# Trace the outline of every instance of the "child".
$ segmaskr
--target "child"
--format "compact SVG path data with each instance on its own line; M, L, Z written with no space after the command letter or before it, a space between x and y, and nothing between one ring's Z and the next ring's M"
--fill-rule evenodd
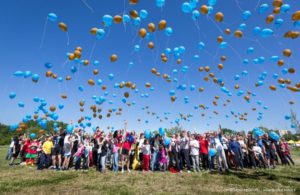
M148 173L150 166L150 159L151 151L151 147L149 143L149 141L150 140L146 139L145 138L144 143L141 147L143 156L143 171L147 171Z
M75 170L79 170L81 165L81 157L84 153L84 144L81 142L78 148L76 153L74 154L75 160Z
M64 161L62 166L62 170L66 170L68 169L71 156L72 146L73 148L72 141L72 136L68 136L68 137L65 143L64 144Z
M119 168L119 143L117 137L117 132L116 134L115 132L114 137L112 140L112 148L113 160L113 164L112 169L114 172L118 172Z
M159 158L160 171L161 171L165 172L167 168L167 154L165 148L161 145L159 146L159 150L158 154Z

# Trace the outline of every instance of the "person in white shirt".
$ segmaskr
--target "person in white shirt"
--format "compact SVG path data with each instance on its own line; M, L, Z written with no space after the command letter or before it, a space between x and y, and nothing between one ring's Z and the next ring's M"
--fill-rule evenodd
M8 149L7 154L5 159L8 160L10 160L12 156L13 153L14 141L12 137L11 142L11 143Z
M219 124L219 131L217 134L215 131L214 135L214 139L215 145L217 152L217 159L220 172L221 171L224 169L227 171L228 170L228 166L224 149L223 145L224 141L223 139L221 126Z
M259 147L257 142L254 142L254 145L252 149L254 153L256 159L259 163L260 166L266 167L265 161L263 156L262 149L260 146Z
M199 172L199 151L200 145L199 147L199 142L196 140L194 135L191 136L190 147L190 153L192 161L193 166L193 170L196 172Z

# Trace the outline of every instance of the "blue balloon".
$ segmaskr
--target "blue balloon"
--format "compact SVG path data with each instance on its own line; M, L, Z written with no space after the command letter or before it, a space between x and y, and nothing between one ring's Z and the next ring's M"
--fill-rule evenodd
M225 49L227 47L228 43L226 42L222 42L221 41L220 46L221 49Z
M200 12L198 10L194 10L192 13L192 19L195 20L199 19L200 15Z
M101 85L103 83L101 79L98 79L97 81L97 85Z
M56 14L54 13L50 13L48 14L48 18L51 22L55 22L57 19L58 18Z
M127 23L131 21L129 20L131 20L129 15L123 15L123 23Z
M54 66L52 64L48 62L49 63L45 63L45 67L49 69L50 69Z
M258 128L254 128L253 131L254 136L256 137L260 136L260 137L264 135L265 133L262 129Z
M102 39L105 35L106 34L104 29L97 29L96 34L96 38L98 39ZM95 64L94 63L94 65L95 65Z
M215 156L217 152L216 149L212 148L211 149L210 147L208 152L210 157L214 157Z
M273 131L271 131L269 135L273 140L278 141L280 140L280 136L278 134Z
M38 74L34 74L32 77L32 79L34 82L38 82L39 78L39 75Z
M191 91L194 91L195 89L195 85L191 85L190 88Z
M31 139L35 139L36 137L36 133L31 133L30 136Z
M165 137L164 140L164 144L165 146L169 146L171 142L171 139L167 137Z
M10 100L11 99L14 99L16 97L16 93L15 92L11 92L9 95Z
M159 132L160 136L164 136L165 132L165 130L164 129L160 127L159 130Z
M234 80L236 80L236 81L240 79L240 75L235 75Z
M248 20L251 16L251 12L248 10L246 11L244 11L242 17L244 21Z
M63 82L63 78L62 77L58 77L58 82Z
M18 105L21 109L22 108L25 106L24 102L19 102Z
M114 74L110 73L108 76L110 80L113 80L114 78Z
M269 37L273 35L273 30L268 28L266 28L262 30L260 34L261 36L261 37L265 38Z
M156 0L156 6L162 8L165 4L165 0Z
M167 27L164 32L165 32L166 37L167 36L171 36L173 33L173 29L171 27Z
M135 45L134 47L134 51L137 52L141 51L140 50L140 46L139 45Z
M28 78L32 76L32 72L30 71L25 71L24 74L24 78Z
M280 76L278 74L274 73L272 77L274 78L272 79L276 79Z
M212 6L208 6L208 14L214 13L213 12L214 8Z
M284 22L284 20L280 18L276 19L274 24L276 28L280 28Z
M109 15L104 15L103 18L102 17L104 23L106 27L110 27L113 23L113 17Z
M280 12L283 13L287 13L291 8L292 7L288 4L283 4L280 8Z
M257 26L253 28L253 35L255 36L261 33L261 28Z
M78 90L82 92L83 90L84 92L84 87L81 85L79 85L78 88Z
M218 0L208 0L208 4L209 6L213 6L216 5L217 1Z
M241 23L243 24L240 24L239 29L243 31L244 30L246 29L247 25L245 23Z
M145 10L140 10L139 15L142 19L144 19L148 17L148 12Z
M262 14L266 12L268 10L269 6L268 4L262 4L258 10L258 13Z
M19 126L19 124L12 124L14 125L10 125L10 131L15 131Z
M17 71L12 75L19 77L23 77L24 75L25 74L21 71Z
M64 107L64 105L63 104L59 104L58 107L59 109L63 109Z
M181 7L182 12L187 13L191 13L192 9L191 5L189 4L191 3L185 2L184 2Z
M205 43L203 42L199 42L198 44L198 48L201 50L205 49Z
M134 19L133 22L134 26L139 26L141 23L141 19L142 18L138 17Z
M289 115L285 115L285 120L290 120L291 118L291 116Z
M284 75L288 73L288 69L287 68L283 68L285 69L282 69L282 74L284 74Z
M74 129L73 125L69 124L68 124L66 128L66 132L69 134L71 134L73 131L73 127Z

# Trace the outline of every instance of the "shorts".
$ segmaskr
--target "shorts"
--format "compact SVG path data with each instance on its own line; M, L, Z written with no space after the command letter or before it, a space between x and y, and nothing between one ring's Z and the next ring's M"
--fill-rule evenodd
M71 153L65 153L64 156L66 158L70 158L71 157Z
M51 154L52 156L61 155L62 153L62 148L58 146L59 147L54 147L52 150Z
M122 155L129 155L129 150L123 148L122 151Z
M35 159L37 156L37 154L31 154L27 153L26 156L27 159Z

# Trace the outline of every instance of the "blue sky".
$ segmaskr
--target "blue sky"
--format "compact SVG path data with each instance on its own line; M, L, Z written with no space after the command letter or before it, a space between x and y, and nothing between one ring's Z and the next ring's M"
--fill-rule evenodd
M38 106L32 99L36 96L47 101L47 107L64 103L64 109L56 111L60 120L67 122L76 121L81 116L91 116L90 105L94 103L92 96L103 96L105 91L96 85L92 87L87 84L88 79L101 79L107 87L106 102L100 105L104 116L110 108L123 108L123 115L100 119L92 119L92 126L122 128L124 120L128 120L129 128L139 131L173 126L180 113L193 115L189 122L181 120L180 123L184 128L201 132L218 128L218 124L236 130L248 130L261 125L272 128L290 129L291 122L285 119L285 115L289 115L291 107L300 116L299 103L300 93L294 93L279 87L277 81L271 77L275 73L285 79L291 79L295 85L299 80L299 65L300 39L284 39L283 34L289 30L299 30L291 20L291 14L300 9L300 1L283 1L291 5L291 10L287 13L275 15L275 19L281 18L285 21L280 28L276 28L274 23L266 24L265 19L272 11L272 0L218 0L211 15L202 15L194 22L191 13L187 14L181 12L182 0L166 0L164 8L158 8L153 0L142 0L136 5L129 5L128 0L64 0L34 0L28 1L2 0L0 8L0 22L1 26L0 37L0 81L2 88L0 92L0 122L8 124L18 123L28 114L32 115ZM132 22L125 24L114 24L110 27L102 27L102 16L108 14L112 16L127 14L133 9L139 11L143 9L147 10L149 16L138 26L134 26ZM149 40L140 38L137 33L141 27L146 28L149 22L157 23L163 18L173 30L173 34L169 37L162 31L157 31L150 36ZM67 60L66 53L73 52L78 45L83 48L82 59L99 60L99 67L78 65ZM230 98L211 80L206 83L203 79L209 73L197 71L199 66L209 66L214 74L225 81L225 86L233 94ZM160 59L160 55L167 48L173 49L184 45L185 51L181 56L182 64L178 65L172 53L165 64ZM46 68L44 64L50 61L53 65L52 71L64 78L69 74L73 80L60 83L56 80L45 77ZM28 71L40 75L40 80L35 85L30 78L25 79L13 76L14 71ZM136 83L139 93L126 89L114 89L114 82L129 81ZM254 26L273 29L274 34L267 38L252 35ZM238 83L241 90L255 93L248 104L242 96L237 96L234 87ZM178 82L166 83L163 78L154 76L151 72L151 68L155 68L162 74L169 74L172 79L177 78ZM103 28L106 32L105 38L98 40L88 32L93 27ZM238 39L232 34L242 23L246 24L243 38ZM58 28L59 21L68 24L69 45L67 45L67 35ZM260 74L266 71L267 75L262 87L254 87ZM127 102L135 101L136 105L128 107L122 102L123 92L130 92ZM231 111L235 113L248 113L247 121L240 121L232 116ZM285 65L281 67L269 60L271 56L277 56L285 61ZM215 12L223 12L224 20L221 24L214 21ZM224 41L228 43L227 49L220 49L217 36L223 36ZM227 57L223 70L219 71L217 67L223 54ZM265 3L269 4L269 9L263 14L258 13L259 6ZM283 75L281 69L294 67L297 73ZM251 11L252 15L249 20L243 22L242 13L247 10ZM56 22L47 21L48 13L54 13L59 17ZM172 104L169 94L169 90L176 90L177 100ZM83 99L86 101L84 114L80 112L78 102ZM281 52L285 49L291 49L293 53L290 58L284 57ZM265 57L264 64L253 64L253 58ZM155 116L149 115L147 111L155 112L160 118L169 117L161 123ZM194 105L204 104L210 108L206 110L194 109ZM113 53L119 55L116 63L110 63L110 57ZM175 89L180 83L188 86L184 91ZM149 81L156 90L151 91L144 86ZM218 107L211 104L215 96L219 96ZM146 46L149 41L154 42L155 47L152 51ZM71 66L78 66L78 71L73 75L70 70ZM205 50L199 50L198 42L205 42ZM208 2L205 0L199 0L196 9ZM7 96L13 91L18 95L12 100ZM226 27L231 29L232 35L223 34ZM277 91L270 91L269 85L277 85ZM97 76L92 75L94 67L100 70ZM135 53L134 48L136 44L140 44L140 51ZM190 67L186 73L180 72L183 66ZM140 98L141 93L149 93L149 98ZM60 94L68 94L68 99L64 100L60 98ZM24 108L17 107L20 100L26 104ZM257 120L258 112L264 113L261 121ZM249 47L253 47L255 51L251 54L246 53ZM241 75L240 80L234 81L234 75ZM114 80L107 79L110 73L114 74ZM84 92L78 90L79 84L84 86ZM232 100L226 107L222 106L228 99ZM198 93L198 87L204 87L204 92ZM192 92L189 85L195 85L196 89ZM249 64L243 64L243 59L249 59ZM242 76L242 71L248 71L248 76ZM189 99L189 103L183 103L186 95ZM178 74L172 73L172 69L178 69ZM295 101L294 105L288 105L290 100ZM257 101L262 101L262 106L257 105ZM200 59L194 59L193 55L198 55ZM41 46L43 32L46 32ZM216 111L220 114L216 115L212 111ZM108 104L111 99L114 104ZM111 94L116 94L115 99ZM251 108L256 108L255 113ZM268 106L267 110L262 108Z

